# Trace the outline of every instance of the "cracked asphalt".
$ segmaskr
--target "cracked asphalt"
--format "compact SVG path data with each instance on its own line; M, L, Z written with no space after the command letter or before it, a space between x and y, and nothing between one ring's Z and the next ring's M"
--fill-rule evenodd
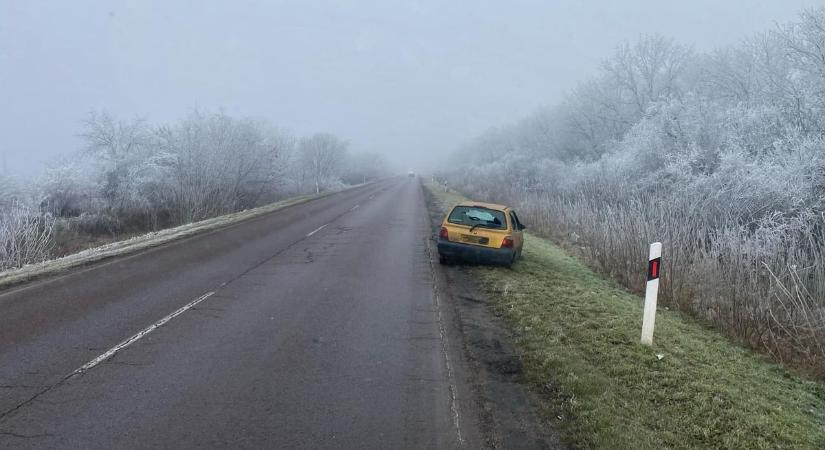
M0 448L479 448L484 445L476 402L465 380L469 371L450 311L439 296L431 253L431 230L420 181L404 177L352 189L223 229L0 293ZM86 371L76 370L120 343L209 292L214 293Z

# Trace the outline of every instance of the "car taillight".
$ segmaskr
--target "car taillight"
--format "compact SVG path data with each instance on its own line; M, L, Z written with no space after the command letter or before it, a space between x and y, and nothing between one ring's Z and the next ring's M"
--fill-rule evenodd
M446 227L441 227L440 233L439 236L442 239L448 240L448 231Z
M514 242L511 237L508 236L503 239L501 246L501 248L513 248L514 246Z

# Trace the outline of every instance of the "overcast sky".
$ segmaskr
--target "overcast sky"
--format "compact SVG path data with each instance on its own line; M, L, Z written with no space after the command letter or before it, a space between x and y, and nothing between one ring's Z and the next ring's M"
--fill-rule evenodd
M107 110L123 118L144 117L155 123L179 119L193 109L222 109L231 115L259 117L298 133L329 131L351 141L351 149L384 153L402 168L426 166L488 127L512 121L542 105L555 103L579 81L594 74L600 60L610 55L617 44L643 34L660 33L701 51L738 42L747 35L795 18L801 8L823 3L799 0L759 0L485 1L387 1L219 1L0 0L0 151L7 156L10 174L36 174L50 158L79 149L80 122L90 110Z

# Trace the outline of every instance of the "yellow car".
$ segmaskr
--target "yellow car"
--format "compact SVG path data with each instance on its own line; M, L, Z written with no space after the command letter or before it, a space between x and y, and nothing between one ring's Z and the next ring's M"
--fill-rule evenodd
M523 231L526 227L520 222L516 213L507 206L497 204L469 201L456 205L443 220L438 240L439 262L443 264L459 260L482 263L502 264L509 267L520 257L523 245Z

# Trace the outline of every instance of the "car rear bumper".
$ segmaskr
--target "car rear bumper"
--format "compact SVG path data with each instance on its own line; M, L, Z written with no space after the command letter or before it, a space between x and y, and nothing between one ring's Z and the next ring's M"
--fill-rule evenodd
M500 248L498 249L460 243L439 239L437 247L440 256L452 260L461 260L480 263L509 264L513 261L515 250L507 248Z

